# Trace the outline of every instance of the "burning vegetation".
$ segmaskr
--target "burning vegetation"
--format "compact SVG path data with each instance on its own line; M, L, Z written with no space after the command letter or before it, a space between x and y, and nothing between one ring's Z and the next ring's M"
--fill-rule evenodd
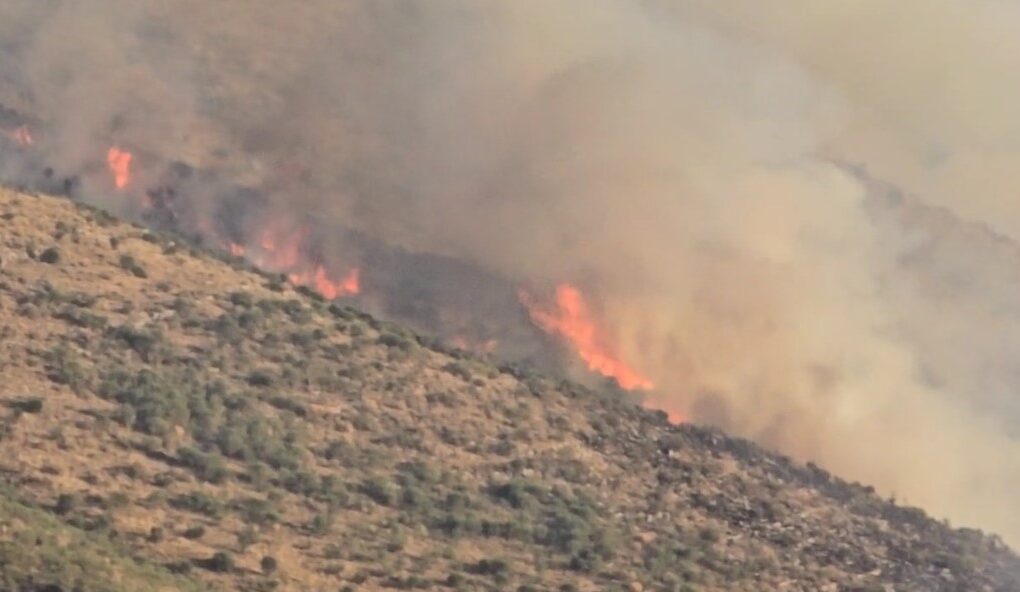
M118 191L126 190L131 181L131 166L134 155L115 146L110 148L107 154L107 163L113 177L114 185Z
M653 382L624 361L620 357L608 343L605 333L596 324L585 298L578 288L568 283L561 283L556 287L553 307L543 306L523 289L518 292L522 304L527 309L532 320L545 332L563 338L584 362L589 370L612 379L624 390L649 390L654 388Z
M232 213L209 215L189 201L188 192L194 189L196 173L185 165L171 162L163 183L149 188L137 183L134 172L135 154L115 144L106 152L106 168L120 199L141 208L140 218L169 230L194 234L198 240L219 246L233 256L245 259L260 269L279 274L293 285L307 288L329 300L362 296L362 305L382 304L384 315L388 306L399 317L408 311L388 290L398 293L407 291L400 278L392 278L403 272L411 276L430 271L417 265L397 264L393 270L384 269L395 264L391 258L380 258L381 275L386 277L376 292L364 293L361 264L338 265L325 262L316 239L320 231L313 222L299 223L280 212L259 213L252 205L251 194L244 206L244 222L239 224ZM627 391L650 391L655 383L617 353L607 333L592 313L587 299L575 285L564 282L556 286L552 303L543 303L525 290L506 280L498 289L517 294L516 306L523 312L517 319L528 322L583 362L584 367L595 375L610 379L620 388ZM433 326L450 346L505 357L501 347L509 342L514 350L514 338L504 330L490 326L483 313L450 304L434 301L443 311L438 314L442 321ZM4 134L21 150L37 150L26 124ZM370 258L373 250L355 242L353 252ZM403 319L413 324L422 318L420 305L415 304L416 311ZM200 182L216 185L223 182L206 174ZM64 188L78 187L79 179L65 179ZM42 178L50 179L53 173L47 166ZM418 297L428 295L418 289Z

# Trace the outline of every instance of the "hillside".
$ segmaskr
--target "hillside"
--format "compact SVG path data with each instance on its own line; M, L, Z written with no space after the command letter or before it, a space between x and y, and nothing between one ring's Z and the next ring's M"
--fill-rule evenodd
M714 430L670 424L663 414L646 411L619 396L533 375L440 345L252 270L239 260L203 252L63 199L0 191L0 398L4 404L0 464L6 487L0 491L0 562L5 589L44 590L364 590L397 589L472 590L1020 590L1020 560L996 538L937 522L917 510L882 499L866 486L845 483L817 467L800 465Z

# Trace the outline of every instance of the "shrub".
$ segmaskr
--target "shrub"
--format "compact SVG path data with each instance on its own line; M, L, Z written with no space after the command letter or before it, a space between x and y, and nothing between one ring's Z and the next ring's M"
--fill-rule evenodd
M133 275L140 278L147 278L147 273L138 263L134 258L134 257L128 254L122 254L119 260L119 263L122 268L128 271Z
M171 500L171 505L177 508L194 512L215 518L220 516L223 511L223 506L218 500L211 496L202 492L194 491L187 494L181 495L176 497Z
M51 349L47 358L47 378L58 384L65 385L76 394L80 394L92 387L93 379L76 353L65 345L59 345Z
M270 405L278 409L290 412L299 417L306 418L309 413L304 404L289 397L283 396L275 396L268 400Z
M157 329L144 329L136 328L125 325L122 325L115 328L111 331L111 336L124 342L133 350L141 356L143 360L147 362L152 361L153 354L156 353L158 347L164 345L164 339L162 333Z
M361 492L380 505L388 506L393 504L396 499L397 492L395 487L390 483L380 478L373 477L364 481L361 487Z
M55 264L59 262L61 257L59 250L55 247L49 247L42 252L39 256L39 261L44 263L51 264Z
M65 515L71 512L77 506L78 500L76 495L64 493L59 495L54 508L54 512L59 515Z
M179 450L178 455L182 463L193 471L198 478L211 483L221 483L225 481L229 474L223 458L216 454L207 454L191 448L184 447Z
M206 531L205 527L201 525L196 525L186 529L182 534L183 537L192 540L196 540L201 538L205 535Z
M232 304L240 307L247 308L253 306L254 300L251 294L247 292L234 292L230 294L229 298Z
M25 413L36 414L41 412L43 408L43 400L40 398L35 398L33 397L12 402L11 406L18 411Z
M277 560L273 557L268 555L263 557L260 563L261 568L264 574L268 575L273 573L277 570L278 566Z
M308 529L312 534L319 535L323 535L328 533L332 527L333 523L335 519L335 515L331 512L324 512L316 515L309 524Z
M247 378L248 383L252 386L259 387L268 387L273 385L275 381L274 375L268 369L256 369L249 374Z
M514 480L507 483L492 486L489 490L490 495L495 498L504 502L517 509L522 509L534 505L535 499L533 495L533 491L529 489L530 485L521 480Z
M243 551L258 541L258 534L256 530L250 526L246 526L237 536L238 544L242 551Z
M393 348L405 351L411 350L416 344L412 337L406 335L389 332L382 332L378 338L378 343L387 347Z
M215 572L223 573L231 571L234 569L234 561L233 556L226 552L221 551L215 553L206 563L207 570L208 569Z
M470 571L480 575L496 575L506 573L509 569L509 565L504 559L483 559L470 566Z
M268 500L264 500L255 498L247 498L234 503L234 505L240 512L244 521L249 524L260 525L270 524L279 520L279 514L273 502Z

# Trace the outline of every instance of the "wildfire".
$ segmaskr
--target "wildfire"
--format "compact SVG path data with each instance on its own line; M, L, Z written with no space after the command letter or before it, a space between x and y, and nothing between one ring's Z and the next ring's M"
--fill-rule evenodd
M305 234L300 231L287 236L269 226L261 235L256 248L250 249L243 245L228 241L225 246L232 255L247 258L253 263L262 268L286 274L289 281L294 285L310 287L327 299L331 299L361 293L360 268L354 267L344 276L336 278L321 264L310 267L302 263L301 244Z
M311 287L324 297L328 299L334 299L346 295L357 295L360 291L360 269L355 267L345 276L337 280L331 279L323 266L317 265L313 273L293 273L288 275L289 280L296 285Z
M567 340L589 369L602 375L614 379L620 387L626 390L650 390L655 387L652 382L619 358L605 341L605 337L595 325L587 304L580 290L568 283L560 283L556 289L556 303L554 310L549 310L541 306L525 291L519 291L519 300L528 311L533 322L547 333L561 336Z
M107 161L109 168L113 174L115 187L119 190L123 190L127 187L130 181L130 168L133 158L131 153L114 146L109 149L107 157Z

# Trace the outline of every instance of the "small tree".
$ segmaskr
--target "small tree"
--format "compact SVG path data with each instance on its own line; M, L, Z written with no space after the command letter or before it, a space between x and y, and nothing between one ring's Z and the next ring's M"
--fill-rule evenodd
M278 561L273 557L268 555L263 557L260 564L262 570L264 574L268 575L273 573L277 570L278 566Z

